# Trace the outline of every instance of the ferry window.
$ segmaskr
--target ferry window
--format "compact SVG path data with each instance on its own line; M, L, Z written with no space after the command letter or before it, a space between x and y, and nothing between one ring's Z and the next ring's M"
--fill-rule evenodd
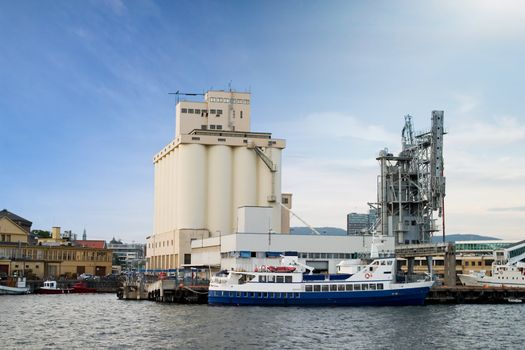
M295 298L300 298L300 293L293 293L295 294Z
M276 282L279 283L283 283L284 281L284 276L276 276Z
M313 290L313 289L312 285L306 285L305 287L305 291L308 292L312 292Z
M372 290L376 290L376 284L370 284L370 289Z
M382 283L378 283L377 286L377 290L383 290L384 288L383 289L383 284Z
M314 291L317 292L321 291L321 286L319 285L314 285Z
M292 283L292 276L285 276L285 283Z
M333 284L331 285L330 286L330 291L337 291L337 285Z
M275 298L275 293L269 293L269 298Z
M194 114L194 110L192 109L188 109L188 113L192 114L193 112Z
M275 293L277 299L278 297L280 300L281 296L281 293Z
M325 292L329 291L329 286L327 285L322 285L322 291Z
M234 292L229 292L229 296L232 297L234 296Z
M241 295L241 292L237 292L236 295L238 297L242 296Z
M223 291L221 292L222 296L226 296L226 292Z
M181 108L181 113L187 113L187 109L185 108Z
M275 276L268 276L268 282L272 282L272 284L275 280L275 278L274 280Z
M243 292L242 295L243 297L247 297L248 295L248 293L247 292Z
M346 287L346 291L352 291L353 289L353 285L351 284L347 284Z
M325 253L321 253L320 256L320 258L326 259L327 258L327 254Z
M287 293L287 297L289 298L293 298L293 293Z
M345 289L345 285L341 284L342 285L338 285L338 291L344 291Z
M263 298L268 298L268 293L266 292L263 293Z
M249 292L249 297L252 297L252 299L255 295L255 293L253 292Z
M354 286L354 290L357 290L355 291L360 290L361 290L361 285L359 284L355 284Z
M385 265L385 261L383 259L381 262L381 265Z
M259 292L256 293L256 298L261 298L261 293Z
M361 285L362 289L363 290L368 290L368 284L363 284Z
M266 277L265 275L261 275L260 277L259 275L259 282L266 282Z

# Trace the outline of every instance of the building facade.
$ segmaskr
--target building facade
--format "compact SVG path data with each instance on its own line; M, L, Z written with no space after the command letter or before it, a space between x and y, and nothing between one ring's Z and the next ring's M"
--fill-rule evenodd
M25 276L30 279L35 278L39 279L50 278L74 278L83 273L87 273L98 276L102 276L111 273L112 254L111 250L102 248L84 247L75 246L73 242L63 238L60 231L60 227L53 227L50 238L41 238L33 244L30 238L31 222L5 210L0 213L0 273L4 276Z
M32 223L29 221L5 209L0 212L0 243L6 243L15 242L28 243Z
M75 278L84 273L88 273L97 276L104 276L111 273L112 254L110 250L104 249L97 249L67 246L44 246L16 245L0 244L0 271L5 273L10 276L18 275L41 279L50 278Z
M377 221L377 209L370 209L369 214L355 213L351 213L347 214L347 235L359 235L369 233L369 231Z
M191 240L222 237L237 232L239 223L238 208L245 206L270 207L271 215L263 232L287 232L287 228L282 226L281 189L281 151L286 147L283 139L274 139L270 133L251 132L250 127L250 94L230 91L207 91L203 101L178 101L176 109L176 122L175 139L154 156L154 225L153 234L147 238L147 269L169 269L191 264Z

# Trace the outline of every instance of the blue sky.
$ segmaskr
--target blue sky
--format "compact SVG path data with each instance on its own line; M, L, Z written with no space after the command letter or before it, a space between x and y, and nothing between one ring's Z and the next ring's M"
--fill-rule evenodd
M383 147L398 152L404 114L413 114L416 129L429 128L432 109L444 109L448 134L445 140L445 171L447 178L447 233L481 233L509 239L523 239L525 222L525 118L523 110L525 71L525 4L519 1L286 1L222 1L37 1L1 2L0 7L0 184L0 205L34 222L33 228L48 229L54 225L80 233L86 227L89 239L119 237L127 241L143 241L153 228L153 155L174 137L174 98L167 92L180 91L202 92L210 88L232 88L252 91L252 130L269 132L288 141L283 157L283 190L294 193L294 210L313 225L344 227L346 212L367 210L366 202L375 200L376 155Z

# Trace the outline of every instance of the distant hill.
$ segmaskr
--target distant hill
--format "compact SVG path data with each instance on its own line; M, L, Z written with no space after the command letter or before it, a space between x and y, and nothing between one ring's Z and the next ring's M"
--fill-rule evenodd
M501 240L498 238L486 236L483 236L475 234L451 234L445 236L445 242L466 241L471 240L475 241L482 240ZM442 242L442 236L434 236L432 239L433 242L436 243Z
M472 241L483 240L501 240L498 238L487 236L483 236L475 234L450 234L445 237L446 242L465 241L474 240ZM316 227L315 229L323 235L347 236L346 230L340 228L332 227ZM290 233L296 235L310 235L314 234L310 228L306 227L291 227ZM442 236L436 236L432 238L433 243L437 243L442 242Z
M347 234L346 230L340 228L332 227L318 227L314 228L320 233L323 235L325 235L346 236ZM306 227L291 227L290 229L290 233L292 234L303 235L308 235L315 234L310 228Z

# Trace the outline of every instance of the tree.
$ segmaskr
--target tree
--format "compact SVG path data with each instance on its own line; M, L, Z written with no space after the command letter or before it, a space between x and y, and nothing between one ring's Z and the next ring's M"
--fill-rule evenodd
M51 238L51 233L49 231L41 230L32 230L31 233L39 237L40 238Z

